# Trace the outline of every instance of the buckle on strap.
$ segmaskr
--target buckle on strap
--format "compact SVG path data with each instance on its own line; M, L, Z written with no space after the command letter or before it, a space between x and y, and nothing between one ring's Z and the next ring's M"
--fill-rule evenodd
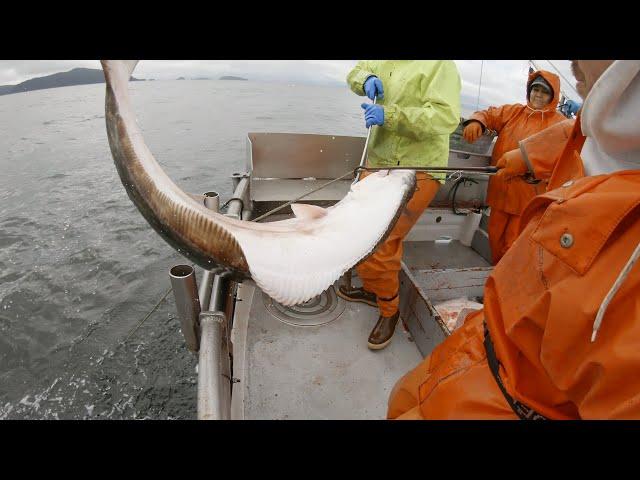
M493 344L491 340L486 321L484 324L484 344L487 355L488 363L493 376L505 399L516 415L522 420L549 420L547 418L533 409L513 398L507 391L499 375L499 363L496 356Z

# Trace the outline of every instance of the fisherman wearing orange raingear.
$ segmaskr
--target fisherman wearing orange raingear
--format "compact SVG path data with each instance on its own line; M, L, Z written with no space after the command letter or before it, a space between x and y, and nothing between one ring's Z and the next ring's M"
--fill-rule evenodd
M556 111L560 95L560 81L558 76L548 71L540 70L529 74L526 87L527 105L511 104L476 112L466 121L463 135L466 141L471 143L478 139L487 129L495 131L499 134L492 153L491 165L496 165L505 153L518 148L520 141L566 119L563 115ZM487 202L491 209L488 228L489 239L494 265L505 251L503 239L512 232L505 232L509 224L510 216L514 214L514 207L508 206L503 198L504 190L499 186L500 182L492 178L489 182L487 194ZM515 197L516 204L521 205L526 199L521 200ZM510 195L512 201L515 195Z
M372 100L377 99L377 104L362 104L367 128L373 126L367 152L367 165L371 167L404 166L409 167L442 167L448 165L449 137L459 124L461 83L457 68L453 61L386 61L360 61L348 75L347 81L352 91L359 95L366 95ZM392 339L399 316L399 273L401 266L403 240L437 193L444 174L416 172L417 184L416 190L387 238L370 257L355 268L363 286L355 289L350 285L339 286L338 295L347 300L365 303L379 308L379 319L368 337L368 347L375 350L385 348Z
M397 382L390 396L387 418L472 419L640 419L640 274L636 261L640 255L640 77L640 61L579 61L571 62L578 84L587 94L578 124L586 138L579 154L574 147L583 140L574 129L550 180L550 185L559 187L534 198L522 215L520 235L495 268L484 288L484 309L470 314L463 325L444 341L420 365Z

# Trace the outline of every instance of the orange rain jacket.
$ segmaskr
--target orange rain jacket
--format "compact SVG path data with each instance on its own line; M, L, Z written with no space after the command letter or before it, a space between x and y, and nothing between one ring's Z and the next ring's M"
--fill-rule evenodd
M552 173L566 147L570 152L580 152L585 139L581 131L579 121L567 119L543 130L519 142L519 148L505 153L502 158L510 162L522 162L529 170L525 176L506 176L504 170L499 171L492 179L493 186L486 201L491 207L491 215L488 231L493 263L496 264L516 239L519 231L518 223L522 212L526 206L535 196L545 192ZM572 173L582 176L583 167L580 163Z
M560 94L560 80L558 76L548 71L540 70L529 74L526 87L527 105L511 104L498 107L490 107L486 110L476 112L466 121L465 125L475 119L483 125L483 131L487 128L494 130L499 134L493 149L491 165L495 165L505 153L518 148L520 141L566 119L563 115L556 111ZM505 203L499 201L501 197L506 195L499 182L491 178L488 185L487 202L491 207L491 214L489 220L489 236L494 263L501 257L505 222L504 215L515 209L505 210L501 208ZM549 104L542 110L534 110L528 101L529 86L538 76L542 76L551 86L553 90L553 97ZM509 198L518 205L526 204L527 200L518 198L517 192L513 192ZM495 209L505 214L493 215ZM529 197L528 192L524 198Z
M484 290L484 309L473 314L420 365L401 379L392 390L388 412L388 418L475 419L518 418L507 402L489 368L483 343L485 323L500 365L499 374L508 395L549 419L640 419L640 350L638 346L640 331L640 268L632 268L606 310L597 338L591 343L592 328L598 309L640 240L640 170L626 170L562 182L560 187L536 197L523 212L521 224L526 226L490 276ZM574 150L566 162L558 163L556 171L575 172L581 157Z

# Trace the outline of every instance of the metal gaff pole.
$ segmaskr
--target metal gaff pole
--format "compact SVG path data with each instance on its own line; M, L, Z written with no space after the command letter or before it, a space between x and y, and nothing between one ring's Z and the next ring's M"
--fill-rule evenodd
M363 167L366 159L368 146L369 141L371 132L373 125L372 125L368 127L368 129L367 134L360 163L358 166ZM352 184L358 183L360 175L360 171L359 170ZM374 98L372 104L375 105L377 101L377 96L374 96Z

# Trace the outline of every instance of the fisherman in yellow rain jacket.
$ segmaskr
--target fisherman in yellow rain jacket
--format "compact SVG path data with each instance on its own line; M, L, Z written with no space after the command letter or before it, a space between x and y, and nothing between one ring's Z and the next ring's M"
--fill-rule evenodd
M457 68L453 61L360 61L347 76L348 85L356 94L376 100L376 104L362 103L367 128L373 127L368 148L367 166L372 167L443 167L448 165L449 137L459 124L461 83ZM347 300L365 303L379 308L379 318L368 339L369 349L381 349L390 343L399 317L399 273L401 266L403 240L437 193L444 174L417 172L417 188L387 239L366 261L356 267L357 273L362 281L363 287L340 286L338 295Z

